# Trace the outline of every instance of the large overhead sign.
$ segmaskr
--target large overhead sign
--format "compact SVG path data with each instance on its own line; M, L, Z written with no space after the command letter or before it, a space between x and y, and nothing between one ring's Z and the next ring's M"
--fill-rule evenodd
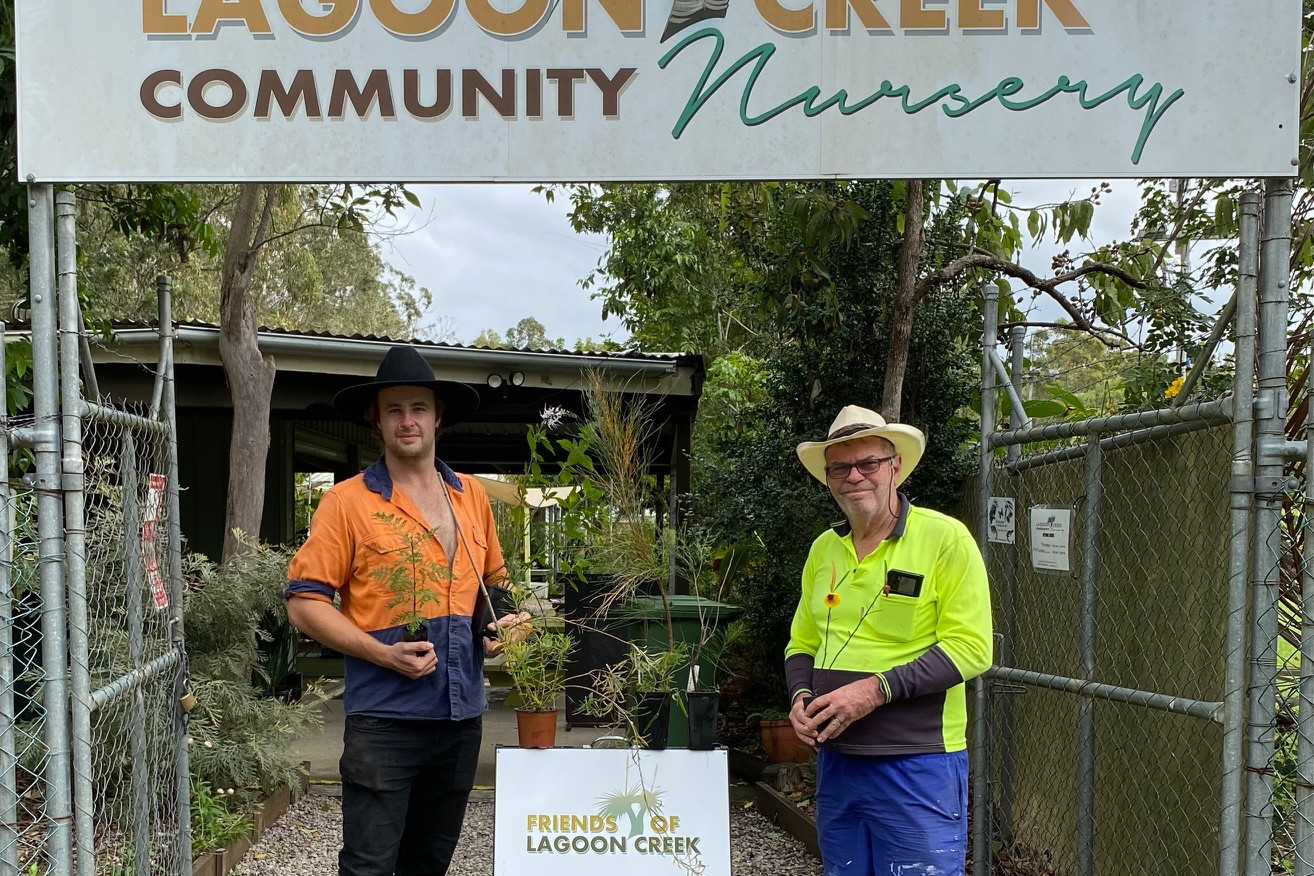
M1287 176L1295 173L1301 0L507 0L17 0L20 176L37 181L519 181L863 177Z

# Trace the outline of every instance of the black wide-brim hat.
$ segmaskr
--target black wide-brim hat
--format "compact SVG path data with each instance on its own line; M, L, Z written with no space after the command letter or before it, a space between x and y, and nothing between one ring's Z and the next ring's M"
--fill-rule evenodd
M431 389L442 406L441 424L448 426L468 416L479 406L479 395L473 388L463 383L437 379L432 368L414 346L400 345L389 349L378 369L373 381L347 387L334 395L333 406L338 416L367 425L364 415L367 408L376 398L380 389L395 386L421 386Z

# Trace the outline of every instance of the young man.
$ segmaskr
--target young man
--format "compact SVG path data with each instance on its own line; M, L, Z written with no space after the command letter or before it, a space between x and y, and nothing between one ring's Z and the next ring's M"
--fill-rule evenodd
M306 541L291 562L286 593L289 620L302 632L345 655L345 728L341 772L343 784L343 846L339 858L340 876L444 876L460 832L477 762L485 703L482 662L501 648L482 633L515 624L519 617L509 614L492 624L490 582L506 578L487 492L475 479L455 473L434 454L439 426L474 408L478 396L466 385L436 380L432 369L412 346L389 349L373 381L344 389L333 399L339 415L375 427L383 445L383 456L358 476L337 484L321 498ZM426 597L399 596L395 588L409 534L430 571L418 577ZM403 615L419 604L428 630L422 641L405 641Z
M918 464L926 445L922 432L855 405L842 409L824 440L799 444L797 454L809 472L828 486L846 519L815 539L802 573L802 591L784 661L792 703L790 717L799 740L818 748L817 826L826 874L872 875L914 871L959 876L965 867L967 782L965 682L987 669L991 661L991 615L985 568L975 541L961 523L944 515L912 506L897 488Z

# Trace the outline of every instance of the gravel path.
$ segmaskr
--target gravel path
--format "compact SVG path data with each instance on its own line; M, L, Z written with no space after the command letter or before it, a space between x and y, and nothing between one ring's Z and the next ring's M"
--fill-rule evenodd
M268 831L234 871L232 876L336 876L341 832L341 811L338 799L314 794L304 796ZM794 838L782 832L752 808L731 807L732 876L776 876L783 873L800 876L821 876L822 866ZM468 808L464 828L449 876L492 876L493 803L473 801Z

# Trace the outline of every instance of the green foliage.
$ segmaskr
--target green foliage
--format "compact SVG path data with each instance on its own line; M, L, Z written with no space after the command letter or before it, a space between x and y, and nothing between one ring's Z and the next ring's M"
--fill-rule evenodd
M440 563L425 556L424 545L437 539L431 530L418 530L401 517L383 512L376 512L373 517L386 525L399 544L390 546L390 564L373 570L370 575L393 594L387 605L388 609L405 608L398 618L409 633L415 634L428 617L422 610L426 605L441 606L441 598L435 588L452 580L452 572Z
M297 703L261 696L250 681L265 659L259 651L263 620L270 615L286 623L283 591L290 551L251 543L250 551L220 566L197 554L185 559L185 620L192 691L199 702L189 716L190 762L194 781L206 782L214 788L234 788L238 799L246 803L283 785L296 785L299 766L291 755L290 744L320 719L316 706L322 694L313 688Z
M677 644L669 650L659 651L648 650L632 642L628 647L624 659L618 663L592 672L589 680L590 692L578 708L582 714L609 719L625 729L627 739L636 744L643 744L643 732L639 724L638 697L645 693L674 693L677 675L688 663L689 655L687 645Z
M9 416L14 416L30 408L32 397L32 348L30 338L21 338L11 342L4 341L5 371L4 375L6 395L5 407Z
M523 318L507 329L504 336L491 328L483 330L474 340L473 345L491 348L504 348L538 350L564 349L568 346L562 336L554 339L547 336L546 329L540 321L531 316Z
M555 711L558 699L565 694L567 661L574 648L574 640L564 633L547 630L536 624L525 639L517 641L510 635L501 636L505 657L504 668L511 680L514 689L521 699L523 709L530 711Z
M294 531L301 537L308 533L311 520L322 496L333 485L331 480L321 479L310 473L299 472L294 474Z
M230 811L228 802L233 795L225 795L223 789L213 790L208 782L193 779L191 793L191 821L193 854L198 854L223 849L231 842L250 834L254 826L250 819L243 813Z

